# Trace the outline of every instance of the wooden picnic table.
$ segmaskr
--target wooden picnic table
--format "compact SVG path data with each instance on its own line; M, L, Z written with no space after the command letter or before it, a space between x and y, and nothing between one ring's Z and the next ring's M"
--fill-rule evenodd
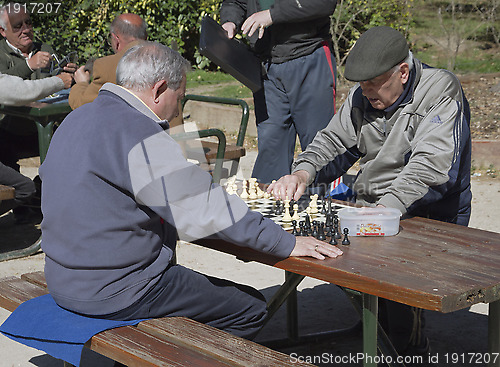
M363 299L363 334L364 353L377 356L377 312L378 296L415 307L447 313L463 309L480 302L489 303L489 353L500 353L500 234L422 218L410 218L400 221L400 231L396 236L386 237L350 237L351 246L340 246L345 253L336 259L318 260L307 257L296 257L280 260L272 256L260 253L248 248L242 248L220 240L204 240L196 242L201 245L234 255L243 260L255 261L286 270L299 279L307 276L361 292ZM489 366L500 366L499 358L493 358ZM289 284L288 288L296 286L297 281ZM284 289L282 293L289 294L290 289ZM366 366L373 366L373 363L365 363Z

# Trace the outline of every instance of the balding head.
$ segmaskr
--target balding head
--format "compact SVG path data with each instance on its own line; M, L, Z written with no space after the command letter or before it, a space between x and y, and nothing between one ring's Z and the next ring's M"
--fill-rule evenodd
M119 50L131 42L138 40L147 40L147 25L141 17L135 14L129 13L125 13L116 17L111 24L110 29L112 42L111 43L115 52Z

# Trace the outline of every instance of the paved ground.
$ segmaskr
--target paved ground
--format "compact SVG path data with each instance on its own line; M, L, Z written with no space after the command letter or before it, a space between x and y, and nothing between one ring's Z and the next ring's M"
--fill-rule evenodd
M427 333L432 343L432 361L437 366L484 366L485 363L462 363L462 358L468 362L473 352L478 362L483 357L487 347L487 306L479 305L470 310L465 310L449 314L441 314L434 312L427 312ZM283 272L278 269L254 263L244 263L231 256L192 245L180 245L178 257L180 263L206 273L251 285L259 289L269 298L283 281ZM358 318L348 300L338 288L333 285L307 278L299 287L299 303L300 329L302 333L309 333L347 327L356 323ZM355 361L356 353L361 353L361 335L354 336L282 350L294 357L309 361L321 366L361 366ZM498 231L498 211L496 206L500 199L499 180L473 178L474 199L471 226L487 230ZM58 367L63 366L61 362L39 351L20 345L0 335L0 367L21 366ZM43 269L44 255L41 253L30 257L0 263L0 278ZM280 310L273 319L262 331L256 341L262 341L284 337L286 333L286 320L284 310ZM85 350L82 367L112 367L112 361ZM250 152L242 163L242 170L239 174L246 178L250 177L250 171L256 152ZM10 314L0 308L0 323ZM26 167L28 175L36 174L36 167ZM415 365L426 366L431 365L423 361ZM37 238L36 228L31 235ZM31 233L25 228L24 234Z

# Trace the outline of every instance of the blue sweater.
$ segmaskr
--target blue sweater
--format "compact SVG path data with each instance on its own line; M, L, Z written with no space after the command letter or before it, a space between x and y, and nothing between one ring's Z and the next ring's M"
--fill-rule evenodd
M171 260L178 237L187 240L215 236L242 246L246 246L284 258L290 255L296 239L271 221L248 209L245 203L236 196L228 196L220 186L211 183L211 176L196 166L186 161L179 146L161 127L159 118L136 97L125 89L112 84L105 84L94 102L80 107L68 115L54 135L46 158L39 171L44 185L42 189L43 233L42 249L46 254L45 274L49 290L59 306L88 315L102 315L122 310L141 298L159 279Z

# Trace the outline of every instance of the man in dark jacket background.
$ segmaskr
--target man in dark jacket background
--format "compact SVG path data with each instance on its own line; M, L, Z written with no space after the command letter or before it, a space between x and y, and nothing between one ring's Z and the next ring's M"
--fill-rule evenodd
M317 132L325 127L335 112L335 61L331 48L330 18L336 7L336 0L283 1L279 0L223 0L220 14L222 26L231 38L239 31L248 36L253 49L263 62L263 88L254 95L255 108L258 136L258 154L252 174L259 182L268 183L289 173L294 155L297 134L303 151L312 140Z

